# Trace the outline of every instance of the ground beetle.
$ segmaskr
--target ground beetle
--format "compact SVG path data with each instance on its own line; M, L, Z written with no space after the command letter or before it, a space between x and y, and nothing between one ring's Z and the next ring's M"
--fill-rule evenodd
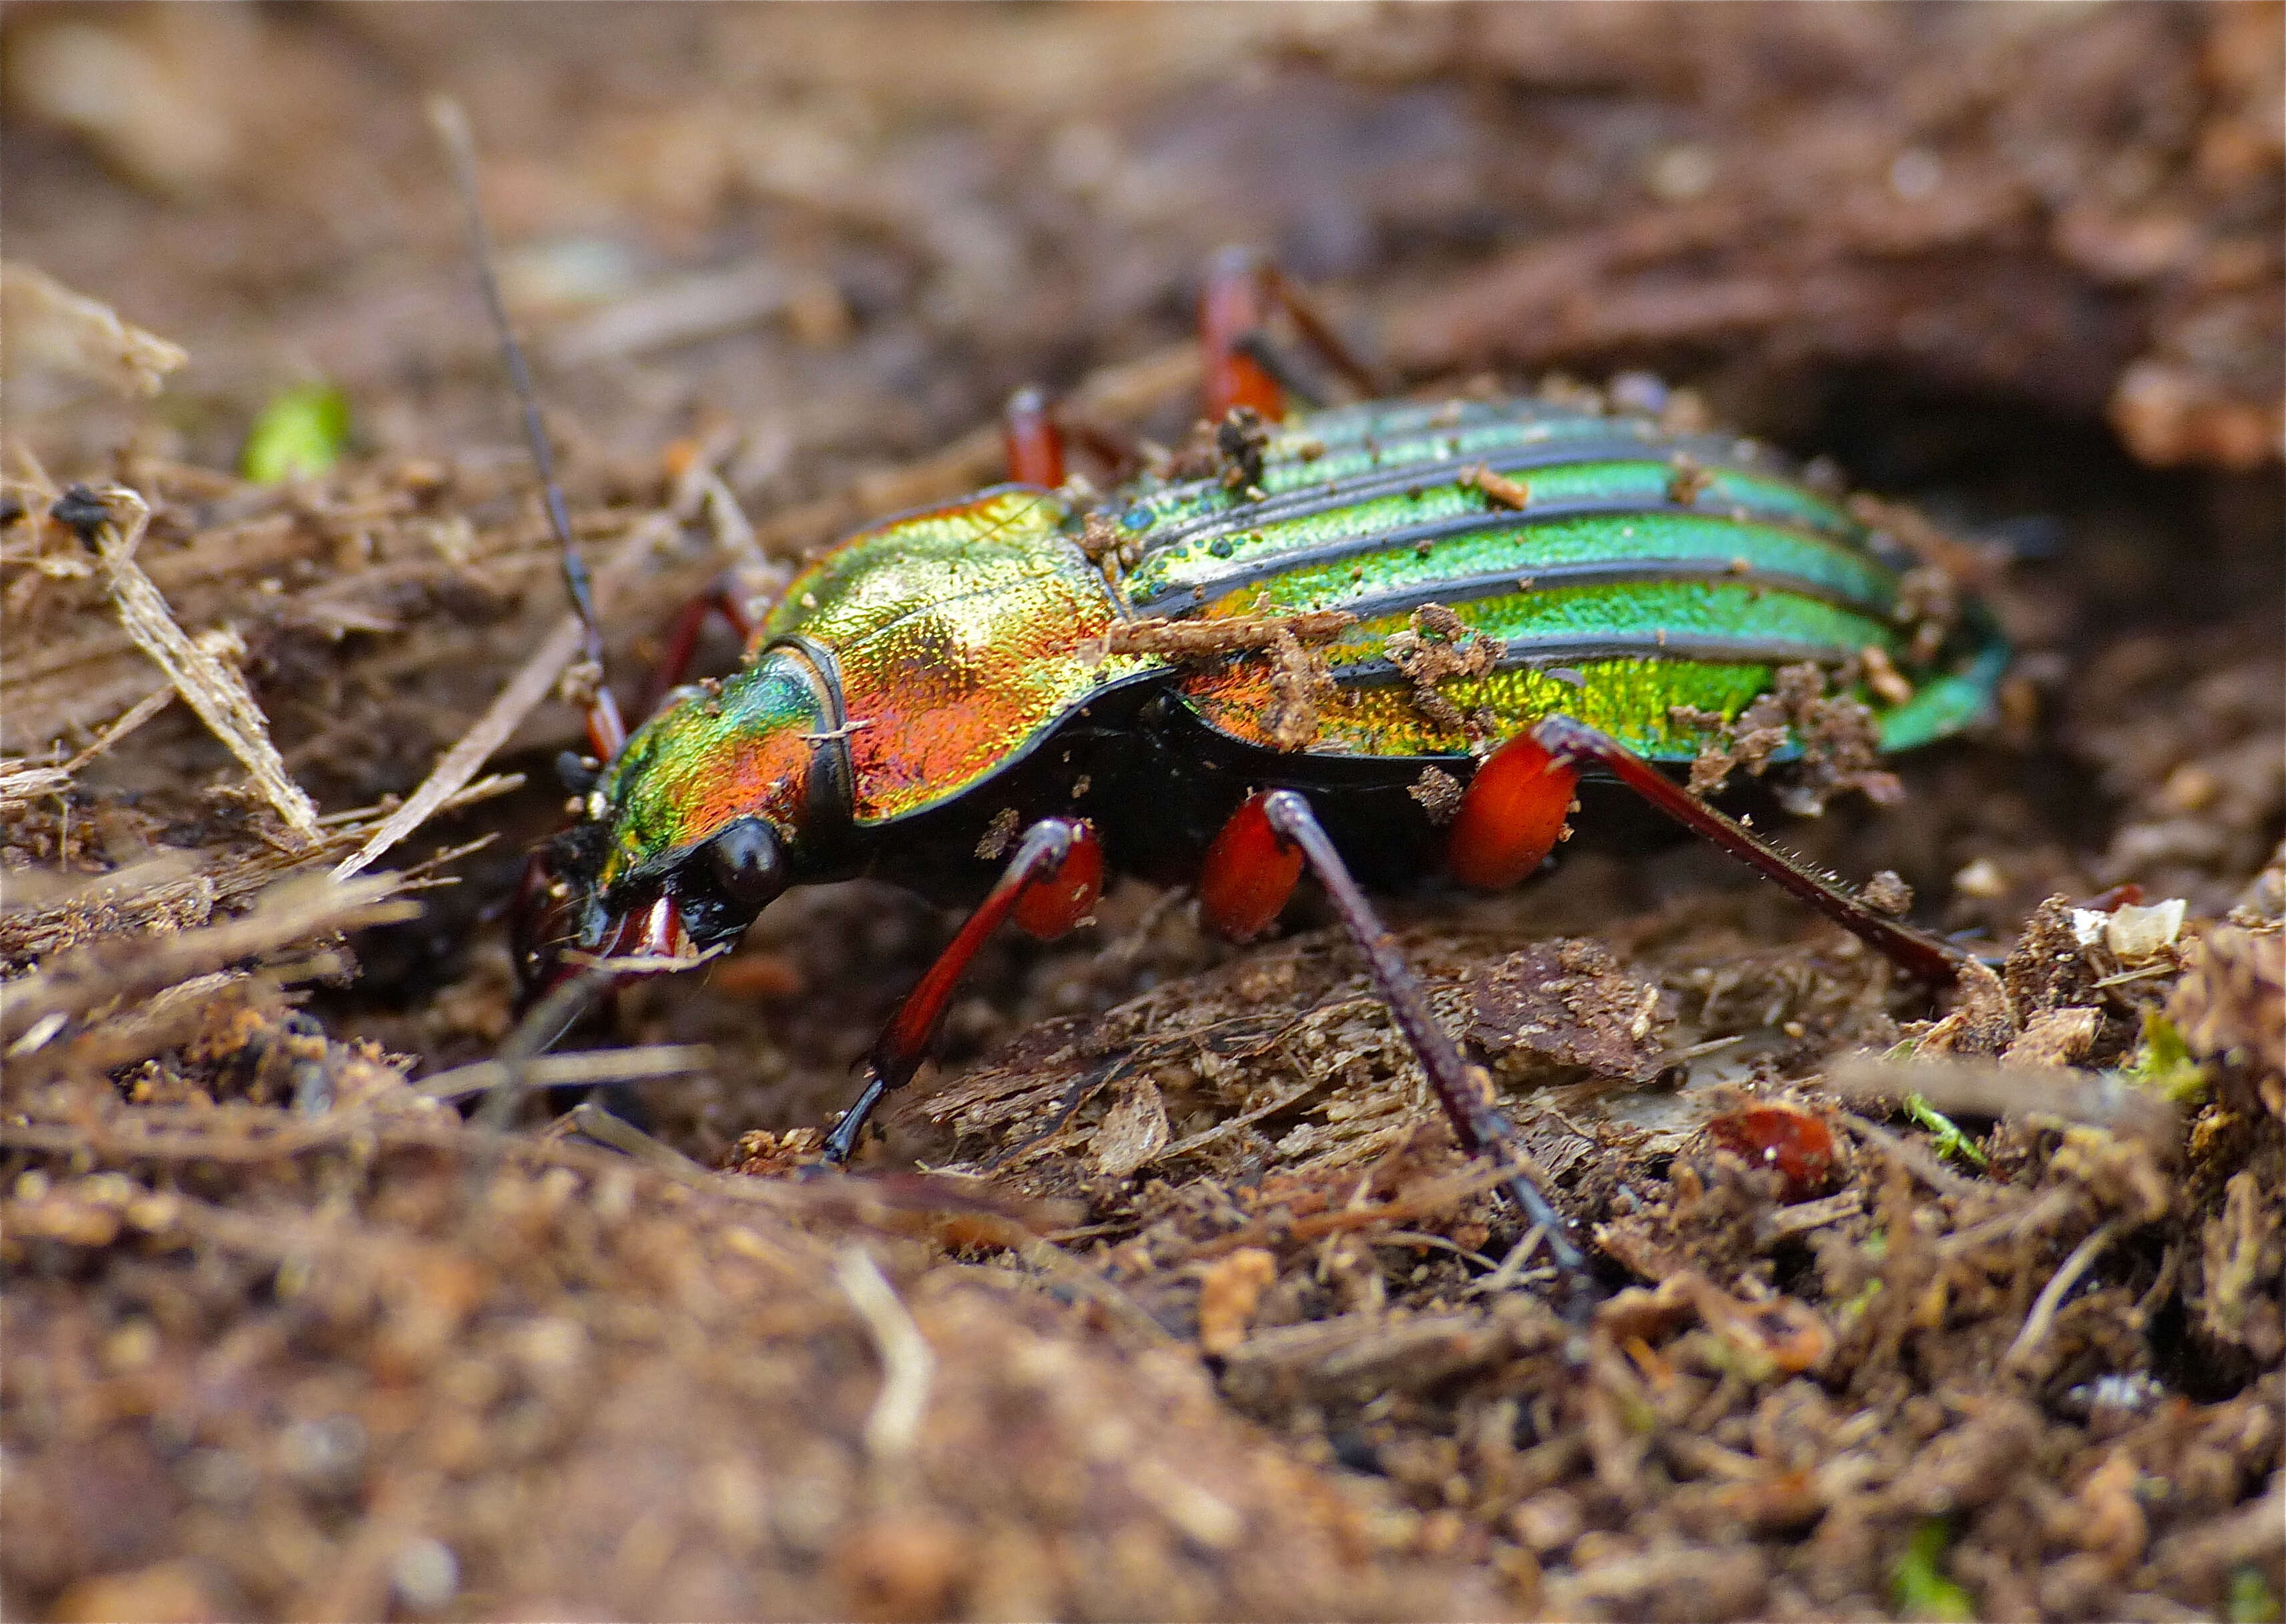
M516 924L517 964L534 998L690 964L729 947L786 887L872 873L934 894L984 897L878 1039L861 1094L825 1140L829 1160L846 1161L877 1102L913 1076L975 949L1005 920L1052 937L1088 916L1107 869L1194 879L1204 918L1238 940L1268 927L1307 866L1321 882L1466 1149L1508 1161L1506 1188L1574 1285L1586 1283L1584 1256L1532 1178L1486 1071L1461 1055L1360 888L1442 866L1463 884L1497 888L1533 872L1563 836L1582 769L1613 777L1931 981L1951 981L1966 958L1774 850L1660 770L1699 759L1714 737L1781 756L1819 743L1770 697L1840 673L1844 694L1826 713L1856 720L1867 759L1959 730L1988 711L2007 654L1989 617L1955 595L1910 590L1916 559L1745 441L1664 428L1654 415L1550 398L1390 399L1289 414L1289 369L1265 335L1275 305L1345 372L1360 372L1297 291L1256 260L1222 256L1202 299L1207 411L1193 451L1094 500L1064 478L1061 443L1038 395L1019 394L1006 422L1013 484L879 524L824 554L753 627L737 672L674 693L629 737L605 692L592 708L578 821L534 861ZM584 574L565 536L566 572L598 650Z

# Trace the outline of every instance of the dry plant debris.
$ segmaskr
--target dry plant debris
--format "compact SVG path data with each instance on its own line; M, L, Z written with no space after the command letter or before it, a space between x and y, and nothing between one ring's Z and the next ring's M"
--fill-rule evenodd
M935 1248L841 1217L690 1190L597 1152L518 1142L486 1177L469 1130L394 1131L384 1118L364 1146L264 1159L253 1207L187 1159L177 1172L19 1176L0 1218L10 1268L38 1278L9 1296L10 1583L47 1591L57 1616L376 1617L393 1612L600 1611L618 1615L1124 1616L1485 1615L1485 1587L1452 1562L1389 1564L1418 1522L1379 1495L1345 1494L1228 1424L1196 1360L1171 1349L1128 1352L1007 1271L931 1265Z
M75 292L34 265L0 261L0 323L9 333L4 363L6 383L20 403L71 382L99 384L117 393L146 396L158 393L168 375L180 369L190 358L181 347L122 320L109 306Z
M290 834L304 843L315 839L318 809L288 774L269 735L267 721L239 674L225 659L225 647L193 640L176 622L162 595L135 560L136 548L148 527L149 508L134 492L119 487L91 498L107 515L94 528L94 539L110 595L129 637L162 668L177 691L247 768L262 795L277 812ZM117 508L129 516L123 527L110 510Z

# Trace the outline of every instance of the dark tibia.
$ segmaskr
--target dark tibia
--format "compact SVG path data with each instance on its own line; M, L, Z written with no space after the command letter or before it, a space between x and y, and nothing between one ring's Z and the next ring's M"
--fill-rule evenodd
M1491 1076L1483 1068L1467 1064L1451 1038L1431 1016L1417 978L1374 911L1301 793L1280 790L1265 797L1264 810L1276 832L1299 847L1368 963L1378 992L1418 1059L1464 1150L1504 1160L1512 1169L1503 1186L1527 1222L1543 1228L1550 1254L1575 1288L1585 1288L1585 1297L1599 1295L1567 1223L1525 1169L1526 1160L1511 1125L1494 1103Z
M1663 813L1735 857L1829 918L1912 974L1941 986L1953 983L1969 956L1956 947L1882 914L1829 879L1768 844L1607 735L1565 715L1550 715L1536 724L1532 734L1551 755L1573 764L1599 766Z
M984 941L1013 913L1028 888L1055 877L1078 845L1090 838L1076 820L1048 817L1030 826L995 886L908 995L875 1044L867 1062L865 1084L856 1102L829 1133L823 1150L827 1161L843 1163L853 1153L867 1120L886 1093L908 1083L926 1058L959 979Z

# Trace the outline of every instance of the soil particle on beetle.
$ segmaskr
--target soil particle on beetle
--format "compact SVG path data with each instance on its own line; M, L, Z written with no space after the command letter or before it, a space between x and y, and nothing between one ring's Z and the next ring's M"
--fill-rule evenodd
M1451 774L1433 765L1423 768L1415 782L1407 786L1407 794L1422 808L1432 824L1441 826L1450 824L1457 812L1464 793L1462 784Z
M1485 730L1482 720L1465 713L1439 689L1449 678L1482 676L1494 669L1504 646L1496 639L1473 631L1459 615L1444 605L1431 603L1412 611L1406 627L1390 635L1384 643L1383 655L1413 686L1413 704L1423 718L1439 729L1477 738Z
M1878 722L1868 706L1847 695L1850 679L1843 675L1841 693L1828 696L1828 673L1813 663L1781 666L1774 674L1772 690L1751 702L1732 721L1689 706L1673 706L1670 713L1678 725L1712 730L1691 769L1690 785L1695 793L1718 792L1736 769L1761 778L1783 750L1796 749L1800 755L1777 789L1779 800L1798 816L1816 816L1831 797L1854 789L1884 804L1903 799L1904 788L1895 773L1880 765Z

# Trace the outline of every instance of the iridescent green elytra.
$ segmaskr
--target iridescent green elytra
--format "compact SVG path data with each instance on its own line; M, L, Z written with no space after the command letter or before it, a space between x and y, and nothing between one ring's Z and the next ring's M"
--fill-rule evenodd
M1573 714L1656 760L1691 760L1706 740L1705 724L1677 720L1676 706L1730 719L1770 686L1777 668L1806 661L1837 669L1876 649L1912 688L1911 698L1874 703L1883 750L1903 750L1960 729L1987 712L2008 652L1989 621L1974 611L1936 642L1906 619L1898 587L1912 558L1735 437L1663 435L1648 418L1597 414L1533 399L1414 406L1379 403L1296 418L1271 438L1255 499L1212 482L1134 488L1114 508L1135 562L1119 585L1133 614L1209 618L1335 609L1360 617L1325 652L1330 674L1352 703L1327 710L1311 751L1410 756L1453 753L1465 741L1424 712L1388 650L1418 609L1435 603L1502 647L1492 672L1446 678L1439 693L1505 738L1551 710ZM1259 686L1210 679L1186 684L1206 719L1235 737L1265 743Z

